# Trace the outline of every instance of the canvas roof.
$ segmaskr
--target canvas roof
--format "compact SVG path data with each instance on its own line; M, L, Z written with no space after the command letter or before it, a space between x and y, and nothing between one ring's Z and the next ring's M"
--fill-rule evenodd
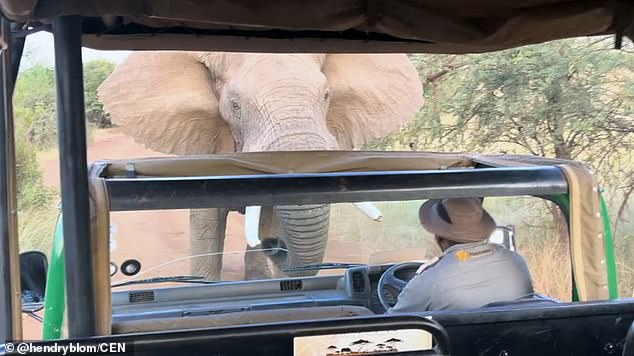
M50 23L56 15L79 15L83 17L84 46L102 49L159 49L288 52L395 52L461 53L489 51L569 37L618 33L633 34L632 18L634 6L631 2L611 0L453 0L449 1L431 0L276 0L263 1L243 0L208 1L201 0L35 0L2 0L0 8L4 16L16 22L33 26Z

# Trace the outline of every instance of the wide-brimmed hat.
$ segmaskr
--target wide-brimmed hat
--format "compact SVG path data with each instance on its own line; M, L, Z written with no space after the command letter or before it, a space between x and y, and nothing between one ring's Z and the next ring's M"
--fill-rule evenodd
M483 209L481 200L477 198L452 198L454 199L429 200L422 205L419 210L419 218L422 225L426 230L438 236L455 242L462 243L477 242L486 240L496 228L496 224L493 218Z

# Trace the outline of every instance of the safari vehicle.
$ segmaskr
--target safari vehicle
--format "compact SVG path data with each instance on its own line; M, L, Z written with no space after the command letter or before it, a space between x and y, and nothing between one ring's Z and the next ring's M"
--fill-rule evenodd
M631 25L631 5L618 1L528 1L518 5L499 2L432 3L414 2L313 2L275 1L258 3L191 1L185 5L170 1L7 1L0 2L2 14L2 87L3 109L0 175L1 232L0 241L0 308L3 318L0 328L3 341L21 340L18 238L16 232L15 167L11 98L26 34L47 29L55 35L63 222L58 231L46 282L44 323L48 337L59 337L63 319L68 328L63 342L79 341L95 345L107 342L128 342L127 354L311 354L310 345L323 345L317 353L352 354L351 348L330 349L329 341L360 337L359 342L377 335L387 344L409 340L414 347L375 350L373 354L517 355L522 354L591 355L632 353L634 300L617 300L616 279L607 214L594 176L579 163L523 157L412 153L301 153L303 158L286 162L323 162L322 168L308 167L287 173L264 169L266 158L255 154L100 163L87 170L80 46L102 49L160 49L289 52L425 52L462 53L495 50L566 37L615 33L617 46ZM344 266L340 274L253 281L223 282L114 291L110 284L110 262L108 256L108 221L111 211L149 209L263 206L424 199L444 197L536 196L556 202L568 219L574 292L572 304L540 300L513 301L475 309L382 316L380 308L370 309L374 297L389 303L388 285L398 288L419 264L408 263ZM228 163L243 162L225 174L218 174L217 168ZM50 340L35 345L53 345Z
M201 157L140 159L120 161L100 161L91 165L89 184L91 195L91 242L97 247L91 259L96 293L96 326L100 335L112 335L109 340L135 340L135 352L156 353L156 331L168 338L196 331L196 343L215 338L238 326L268 337L246 346L238 337L235 343L205 344L204 349L230 353L256 353L274 349L277 354L294 352L300 354L297 344L321 345L317 335L325 334L331 340L353 331L386 331L382 339L398 338L417 351L430 347L433 334L440 353L465 354L494 352L523 353L527 351L545 353L600 354L610 345L618 349L634 316L630 301L608 301L617 297L615 268L611 232L595 177L581 163L528 156L450 154L415 152L333 152L242 153ZM245 281L205 281L193 276L175 276L173 268L165 268L163 277L130 279L127 283L111 284L108 250L111 212L160 209L292 205L324 203L410 201L433 198L458 197L483 197L487 200L502 197L535 196L555 202L566 215L570 228L570 244L573 272L573 302L566 303L540 297L504 301L476 309L428 312L404 316L383 315L386 309L394 305L396 295L422 263L404 260L398 263L328 263L286 268L286 277ZM57 233L46 288L45 338L62 338L65 303L62 233ZM293 272L317 271L323 268L339 268L336 274L294 277ZM560 343L573 335L585 335L588 342ZM410 337L420 342L410 345L408 330L417 330L422 333ZM274 247L266 251L273 255L282 250L292 253L289 249ZM371 339L371 334L360 334L359 339ZM179 282L168 288L161 282ZM126 285L142 288L125 289ZM209 336L199 335L206 329Z

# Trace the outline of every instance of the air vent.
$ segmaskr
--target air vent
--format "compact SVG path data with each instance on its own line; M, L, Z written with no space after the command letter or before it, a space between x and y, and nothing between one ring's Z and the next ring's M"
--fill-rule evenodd
M301 290L302 288L302 280L286 280L280 282L280 290L283 291L288 291Z
M129 302L132 303L139 303L152 302L155 300L155 296L154 291L142 291L138 292L130 292L129 297Z
M362 272L353 272L352 274L352 278L353 290L356 292L362 293L365 292L365 281L364 276Z

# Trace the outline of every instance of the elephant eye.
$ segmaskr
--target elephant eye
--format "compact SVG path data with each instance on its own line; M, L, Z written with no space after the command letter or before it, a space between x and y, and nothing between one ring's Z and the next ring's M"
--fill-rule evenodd
M231 106L231 110L235 113L239 113L240 109L240 104L235 101L232 100L230 104Z
M326 101L328 101L330 95L328 90L326 90L324 94L323 100Z

